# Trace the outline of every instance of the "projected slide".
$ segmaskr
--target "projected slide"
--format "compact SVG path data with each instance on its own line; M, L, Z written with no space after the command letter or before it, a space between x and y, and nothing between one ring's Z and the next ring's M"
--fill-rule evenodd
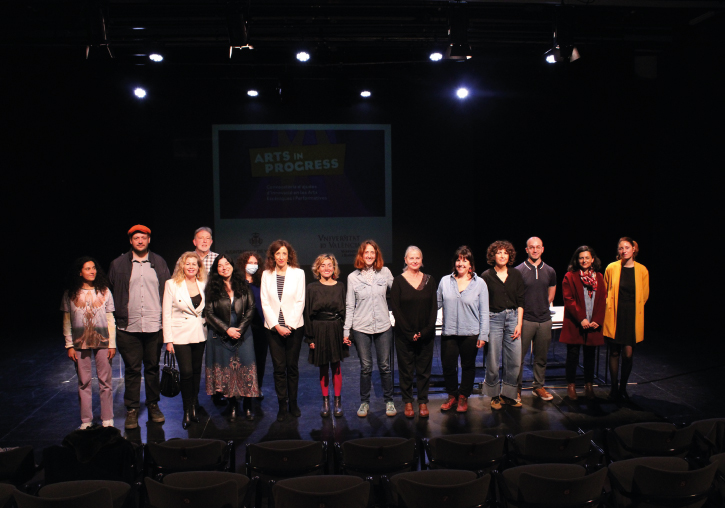
M358 243L366 238L374 238L380 245L386 258L390 255L392 222L391 209L390 127L386 125L215 125L213 129L215 209L215 251L264 250L275 238L284 238L291 242L299 254L301 264L310 264L320 252L333 252L341 263L352 263Z

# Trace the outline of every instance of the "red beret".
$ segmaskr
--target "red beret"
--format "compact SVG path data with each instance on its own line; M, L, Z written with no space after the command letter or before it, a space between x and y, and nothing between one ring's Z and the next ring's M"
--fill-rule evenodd
M151 234L151 230L147 227L139 224L140 225L136 225L129 229L128 234L130 236L134 235L133 234L138 232L143 233L150 235Z

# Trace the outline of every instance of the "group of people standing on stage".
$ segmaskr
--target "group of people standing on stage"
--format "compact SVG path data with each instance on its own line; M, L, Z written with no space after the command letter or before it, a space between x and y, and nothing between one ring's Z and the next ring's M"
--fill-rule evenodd
M199 227L194 236L195 251L183 252L171 275L163 258L149 251L151 230L140 224L127 231L132 250L112 261L107 277L94 258L80 258L74 263L62 302L66 348L77 369L82 428L92 426L91 363L95 355L100 391L102 425L113 426L111 363L117 346L125 364L125 429L138 427L142 370L144 375L148 420L158 423L166 420L160 409L159 363L163 344L177 359L180 373L184 429L198 421L198 398L204 357L207 394L218 404L229 404L229 418L254 420L254 401L261 398L267 350L271 355L279 421L302 414L298 403L299 357L303 341L309 345L308 361L319 368L323 417L343 415L341 364L354 342L360 361L360 405L356 415L366 417L370 408L374 346L387 416L395 416L391 355L395 343L405 417L415 417L413 383L415 379L419 418L429 417L428 398L438 310L442 308L441 355L447 398L440 410L466 413L474 382L477 351L488 343L483 393L491 398L491 408L520 407L524 353L532 347L534 367L533 395L548 401L554 397L544 388L547 355L552 334L551 306L556 292L556 271L542 261L543 242L535 236L526 241L527 260L513 268L517 252L509 241L496 241L487 248L486 261L492 267L477 276L473 252L465 245L454 252L452 273L437 281L423 271L423 252L413 245L405 251L403 273L395 277L384 264L382 252L374 240L365 240L359 247L346 287L338 279L341 271L333 254L320 254L311 266L316 281L308 285L293 247L283 239L272 242L264 258L254 251L244 252L235 259L212 252L212 230ZM632 365L633 345L643 339L643 311L649 290L647 269L634 261L639 249L637 243L625 236L618 244L618 259L599 274L600 262L592 248L583 245L575 251L563 281L565 315L560 341L567 344L566 371L569 397L576 400L575 375L582 345L584 354L585 395L593 399L594 349L609 339L613 399L628 399L626 388ZM330 376L334 395L330 402ZM459 358L462 371L458 382Z

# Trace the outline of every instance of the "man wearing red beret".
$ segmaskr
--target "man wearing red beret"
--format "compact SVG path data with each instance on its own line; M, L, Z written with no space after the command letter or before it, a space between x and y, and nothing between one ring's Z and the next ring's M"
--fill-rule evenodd
M125 364L125 388L124 401L127 410L125 429L137 428L140 405L141 372L142 366L145 381L146 405L150 422L164 422L165 418L158 406L160 397L159 362L163 343L162 332L162 305L165 283L170 277L169 269L163 258L149 251L151 231L147 226L135 225L128 232L131 250L112 261L108 274L116 306L115 316L117 325L117 347Z

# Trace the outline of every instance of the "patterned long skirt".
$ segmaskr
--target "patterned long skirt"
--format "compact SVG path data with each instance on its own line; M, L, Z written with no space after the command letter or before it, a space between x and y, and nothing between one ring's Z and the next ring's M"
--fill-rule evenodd
M206 352L206 391L208 395L212 395L216 392L220 392L227 397L257 397L261 395L258 385L256 364L252 330L250 325L241 339L235 341L228 338L225 339L210 328Z

